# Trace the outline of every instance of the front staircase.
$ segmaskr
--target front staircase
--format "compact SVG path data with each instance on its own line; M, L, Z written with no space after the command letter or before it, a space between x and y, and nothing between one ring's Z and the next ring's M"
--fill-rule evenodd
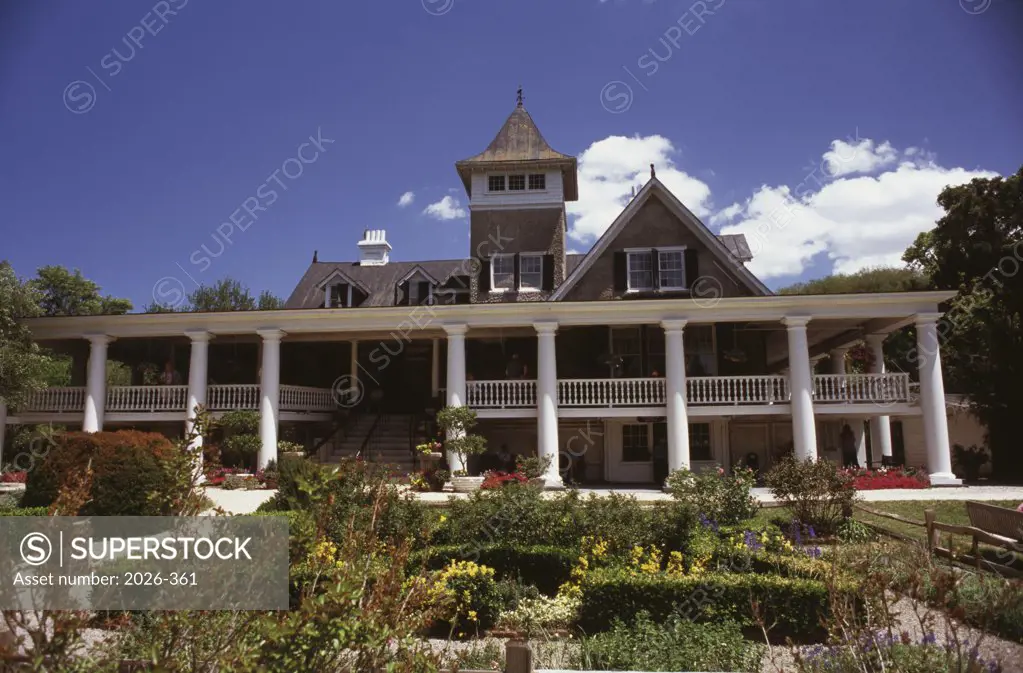
M386 414L377 415L364 414L352 419L350 425L344 429L344 433L335 440L326 462L338 463L343 458L351 458L360 457L364 460L393 465L400 473L408 473L414 470L414 458L410 441L410 425L413 419L412 415Z

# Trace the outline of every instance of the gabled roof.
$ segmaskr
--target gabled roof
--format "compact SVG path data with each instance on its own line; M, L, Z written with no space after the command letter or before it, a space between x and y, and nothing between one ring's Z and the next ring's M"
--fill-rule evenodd
M323 285L333 276L341 275L366 292L367 298L359 307L382 307L395 305L395 288L414 272L419 271L431 278L437 279L438 284L442 285L450 280L452 276L469 275L472 268L471 260L443 260L398 262L392 261L385 265L375 266L363 266L356 262L315 262L311 264L286 302L285 309L308 309L322 307L324 300Z
M576 171L577 163L574 157L553 150L545 140L524 106L519 102L498 133L484 151L472 157L457 162L456 167L462 179L467 191L471 193L471 174L474 168L482 170L490 168L509 168L508 164L516 162L535 164L548 164L554 167L561 167L564 175L565 200L577 200L578 194Z
M579 281L648 200L656 196L684 224L705 244L709 252L715 256L725 269L746 285L754 294L761 295L773 294L763 283L742 264L743 257L752 258L744 236L740 234L723 237L718 237L672 194L656 177L652 177L593 246L586 256L573 270L550 298L554 301L562 299Z

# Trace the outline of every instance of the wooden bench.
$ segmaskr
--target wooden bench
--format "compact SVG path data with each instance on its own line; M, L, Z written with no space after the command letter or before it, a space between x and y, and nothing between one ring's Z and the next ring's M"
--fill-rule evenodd
M935 510L925 510L925 520L928 550L933 554L957 561L972 562L977 569L985 568L1007 576L1023 577L1023 573L1012 566L992 562L984 558L979 552L979 544L983 543L1018 554L1023 554L1023 514L1014 510L974 501L966 501L967 512L972 525L968 526L946 524L935 521ZM972 537L971 553L967 555L957 555L949 549L940 545L940 532Z
M966 507L972 526L1003 538L1009 543L1017 543L1023 540L1023 512L975 501L966 501Z

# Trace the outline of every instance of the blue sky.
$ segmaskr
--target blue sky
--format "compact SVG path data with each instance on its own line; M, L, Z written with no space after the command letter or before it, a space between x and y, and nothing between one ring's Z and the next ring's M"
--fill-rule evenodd
M465 196L452 163L483 150L514 106L516 86L524 85L527 107L553 148L581 157L581 202L573 207L572 249L583 251L616 214L630 185L641 183L652 160L671 189L710 225L754 237L755 269L773 288L804 278L890 261L938 214L933 200L942 185L980 175L1013 173L1023 162L1023 89L1018 73L1023 47L1013 36L1023 22L1023 3L1007 0L784 0L655 0L378 0L374 2L219 0L40 2L4 2L0 15L0 209L3 256L24 276L45 263L78 267L111 294L130 297L140 309L161 279L173 278L186 289L227 275L287 297L317 249L321 260L352 260L363 228L386 228L395 259L452 258L468 254ZM222 248L213 236L250 197L263 197L280 169L277 199L252 222L242 217L219 257L195 252ZM405 191L415 196L404 208L397 203Z

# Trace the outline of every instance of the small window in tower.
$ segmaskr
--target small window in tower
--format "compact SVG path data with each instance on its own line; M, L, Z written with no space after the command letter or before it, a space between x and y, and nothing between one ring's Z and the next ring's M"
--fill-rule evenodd
M540 290L542 282L542 265L543 259L542 255L530 255L522 254L520 257L520 290Z
M504 254L506 255L493 255L491 265L492 277L491 287L493 291L515 290L514 284L515 268L514 270L515 259L514 255Z
M510 191L524 191L526 187L526 179L525 175L508 175L508 187Z
M541 173L542 174L530 174L528 180L529 190L546 190L546 185L545 181L546 175Z
M488 191L494 192L497 191L505 191L505 175L490 175L488 178Z

